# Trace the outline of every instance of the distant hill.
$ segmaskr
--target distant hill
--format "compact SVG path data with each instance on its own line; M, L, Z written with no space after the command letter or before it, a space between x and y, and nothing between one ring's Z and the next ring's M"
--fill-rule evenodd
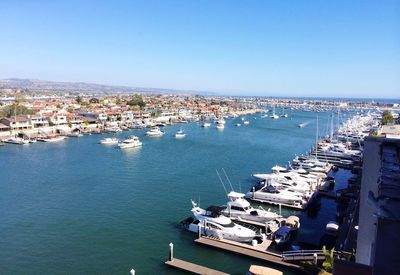
M150 88L131 87L123 86L118 86L98 84L79 82L61 82L49 81L34 79L29 79L9 78L7 79L0 79L0 88L27 89L31 91L40 91L63 92L85 92L108 93L130 93L134 92L155 93L162 93L185 94L196 94L200 92L188 91L182 91L170 89Z

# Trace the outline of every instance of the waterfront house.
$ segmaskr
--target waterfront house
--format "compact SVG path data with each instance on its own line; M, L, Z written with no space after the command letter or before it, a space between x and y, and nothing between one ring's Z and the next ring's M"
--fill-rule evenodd
M28 114L28 118L30 122L30 123L32 126L32 128L40 128L47 127L49 126L49 122L47 117L37 115L33 115L29 116Z
M11 128L8 126L4 124L0 123L0 132L4 132L3 133L5 132L9 132Z
M9 118L2 118L0 119L0 123L4 125L9 127L11 131L20 131L32 129L32 124L31 126L30 119L25 115L20 115L22 116L18 116Z

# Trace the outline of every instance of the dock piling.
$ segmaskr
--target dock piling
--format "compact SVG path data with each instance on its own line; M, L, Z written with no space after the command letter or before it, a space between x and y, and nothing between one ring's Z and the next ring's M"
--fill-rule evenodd
M169 247L170 248L169 253L169 261L173 261L173 257L174 259L173 254L173 244L174 243L170 242Z

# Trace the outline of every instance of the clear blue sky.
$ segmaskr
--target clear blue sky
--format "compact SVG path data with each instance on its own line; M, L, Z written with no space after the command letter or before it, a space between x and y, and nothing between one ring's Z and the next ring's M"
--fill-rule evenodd
M201 1L195 0L167 1L108 1L40 0L34 1L2 0L0 4L0 78L18 77L62 81L78 81L120 85L213 91L228 94L279 96L292 96L400 97L400 1L357 1L353 0L317 1L284 0L268 1Z

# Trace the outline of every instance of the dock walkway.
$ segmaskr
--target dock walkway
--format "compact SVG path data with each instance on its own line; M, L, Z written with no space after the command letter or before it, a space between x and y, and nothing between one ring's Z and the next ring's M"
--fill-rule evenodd
M303 270L303 267L299 266L299 265L283 261L281 254L267 251L263 250L259 250L249 245L242 244L238 244L225 240L221 240L205 237L201 237L197 239L196 238L195 242L201 244L207 245L213 247L247 256L266 261L275 263L276 264L290 268L293 268L297 270Z
M188 262L175 258L164 263L170 266L196 274L209 275L229 275L229 274L212 269L202 266Z

